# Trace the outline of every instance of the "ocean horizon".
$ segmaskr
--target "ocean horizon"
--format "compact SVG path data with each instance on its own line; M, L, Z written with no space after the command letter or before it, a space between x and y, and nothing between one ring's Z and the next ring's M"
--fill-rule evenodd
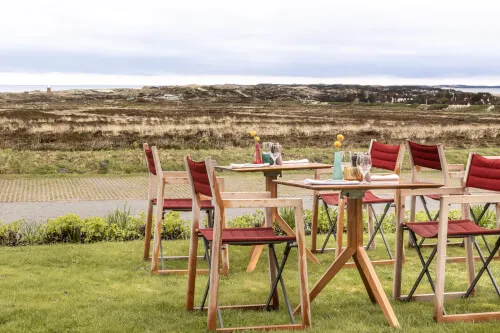
M50 87L52 91L59 91L79 89L118 89L123 88L140 89L148 84L143 85L51 85ZM0 85L0 93L12 92L13 93L27 92L40 91L46 91L49 86L45 85ZM442 86L439 88L448 89L453 89L466 92L477 93L481 92L490 93L496 95L500 95L500 87L477 86L457 87L452 87ZM431 86L436 86L434 85L428 85Z
M39 90L40 91L46 91L48 86L53 91L58 91L78 89L111 89L128 88L139 89L143 87L143 85L49 85L51 86L45 85L0 85L0 92L30 92Z

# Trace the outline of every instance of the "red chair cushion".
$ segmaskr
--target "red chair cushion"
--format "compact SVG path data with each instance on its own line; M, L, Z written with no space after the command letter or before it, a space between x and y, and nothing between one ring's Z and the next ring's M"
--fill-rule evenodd
M205 162L196 162L187 157L189 169L193 182L194 189L197 194L201 194L212 198L212 194L210 184L206 167Z
M378 168L393 171L395 170L400 147L399 145L390 145L381 143L374 141L370 152L372 160L372 166Z
M295 236L281 236L275 235L273 229L269 227L263 228L227 228L223 229L222 235L222 239L223 243L240 243L259 244L259 242L267 243L268 242L274 242L278 243L283 242L290 242L296 240ZM199 230L203 237L209 241L213 241L213 228L207 228L205 229L201 229Z
M425 196L433 200L439 200L441 199L441 195L439 194L429 194L425 195Z
M391 198L381 198L377 196L370 191L366 191L364 196L363 199L363 204L370 204L389 203L393 203L395 199ZM325 194L320 194L320 198L328 205L331 206L338 206L339 200L339 194L337 193L327 193Z
M154 175L156 175L156 170L153 156L152 151L151 149L145 148L144 150L147 160L149 172Z
M411 157L413 160L414 165L428 168L438 170L442 170L441 162L439 156L438 149L438 145L423 145L408 141L409 147L411 153Z
M486 229L476 225L473 221L469 220L450 220L448 223L448 232L447 234L448 238L462 238L467 236L486 235L500 235L500 229ZM427 222L411 222L403 224L414 232L419 236L423 238L436 238L438 234L438 222L434 221Z
M164 201L163 208L167 210L182 211L191 211L192 209L192 199L190 198L182 198L178 199L164 199ZM211 200L201 200L201 209L213 209L213 206ZM157 205L157 199L155 198L156 199L152 199L153 204Z
M472 157L467 178L466 186L481 189L495 191L500 191L500 159L489 159L473 153Z

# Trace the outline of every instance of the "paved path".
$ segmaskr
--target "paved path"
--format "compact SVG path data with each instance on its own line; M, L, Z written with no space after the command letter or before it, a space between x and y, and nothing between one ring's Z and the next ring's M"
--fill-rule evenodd
M6 177L0 178L0 223L7 223L19 219L24 219L40 221L70 213L75 213L82 217L95 216L106 216L109 212L126 205L135 213L141 212L146 209L147 187L148 182L147 175L120 175L103 176L77 177L73 176L49 177ZM264 187L264 177L259 174L232 174L227 172L222 174L225 179L225 187L227 191L262 191ZM293 196L303 198L305 208L311 208L312 204L311 191L289 187L279 186L279 196ZM176 185L167 187L167 196L172 197L190 197L190 188L186 185ZM312 178L313 172L303 173L284 174L284 179L295 179ZM230 217L254 210L230 210ZM430 209L438 209L437 205L432 201ZM183 213L183 218L190 219L190 213Z

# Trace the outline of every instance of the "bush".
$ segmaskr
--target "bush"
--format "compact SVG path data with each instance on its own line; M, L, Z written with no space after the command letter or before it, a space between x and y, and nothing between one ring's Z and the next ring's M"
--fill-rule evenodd
M47 219L47 224L46 243L58 243L62 242L79 243L81 240L81 233L82 221L78 215L74 214L66 214L66 215L52 219Z
M249 213L236 217L228 221L227 222L227 226L231 228L247 228L258 227L264 224L265 217L263 211L259 210L257 210L257 211L251 214Z
M144 214L132 215L129 208L125 207L112 212L106 217L91 217L83 219L74 214L68 214L52 219L48 219L46 223L19 220L8 224L0 225L0 245L7 246L14 246L59 243L63 242L72 243L92 243L102 241L123 241L143 239L146 219ZM190 221L182 220L178 212L171 211L165 215L162 227L162 239L187 239L190 235ZM239 228L262 226L264 219L264 212L259 210L254 213L249 213L239 216L227 221L228 227ZM318 211L318 233L326 233L331 228L325 211L321 206ZM383 224L384 232L392 234L395 230L395 213L388 213ZM284 220L293 228L295 227L294 208L281 209L280 213ZM490 228L495 226L496 220L494 211L488 210L481 221L481 225ZM304 210L304 221L306 234L311 234L312 210ZM423 210L416 213L416 221L427 221L427 216ZM460 210L451 210L449 219L460 219ZM478 206L471 206L477 217L482 208ZM338 210L329 208L330 217L335 218ZM367 228L367 217L365 212L363 217L365 232ZM273 225L275 231L283 233L279 226ZM344 228L346 227L346 217L345 215ZM430 212L434 215L437 212Z

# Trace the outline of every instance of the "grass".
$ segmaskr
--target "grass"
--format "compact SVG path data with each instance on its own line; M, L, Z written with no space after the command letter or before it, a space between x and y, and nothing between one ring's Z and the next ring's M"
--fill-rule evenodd
M2 267L0 274L0 332L200 332L206 330L206 312L187 312L184 308L186 276L151 276L147 262L141 261L142 241L119 243L99 243L84 245L70 245L34 246L14 248L0 248L0 260ZM307 332L394 332L387 324L379 307L370 303L356 270L346 269L341 272L312 304L312 328ZM221 284L221 304L227 304L260 302L267 296L268 278L264 260L260 260L256 270L252 273L244 272L250 249L243 247L231 247L231 275L223 278ZM433 304L422 302L407 303L391 301L404 332L492 332L498 329L498 322L482 323L437 324L432 320ZM498 311L499 299L495 294L488 279L484 276L481 280L478 296L467 300L458 300L447 302L448 314L467 310L480 311ZM257 325L267 323L287 323L287 312L282 308L277 312L260 312L222 311L226 326L243 325ZM292 305L298 305L296 256L293 250L284 276ZM454 264L447 267L447 290L462 290L465 286L464 264ZM409 250L404 268L403 289L407 291L420 268L414 251ZM332 259L332 253L320 255L321 265L308 264L310 287L316 281ZM390 297L392 285L392 266L377 266L376 270L386 292ZM171 241L163 244L173 255L187 253L188 241ZM200 301L207 277L199 276L197 283L196 304ZM384 250L381 241L375 253L369 254L374 258L384 258ZM168 262L173 267L185 267L186 261ZM500 264L494 261L492 268L497 277L500 272ZM392 245L394 236L388 235ZM421 291L429 291L427 285ZM464 251L455 248L453 252ZM203 260L200 265L205 268Z
M131 149L102 150L90 151L40 151L22 150L0 149L0 174L4 175L11 174L48 174L56 175L79 174L127 174L142 173L147 171L144 155L141 149ZM195 159L203 159L209 156L213 158L221 165L226 165L237 162L251 161L253 154L252 148L239 148L235 147L230 149L204 149L200 150L180 149L159 149L163 168L169 170L184 170L183 157L188 154ZM292 159L307 158L314 162L333 163L333 148L301 147L285 147L283 151L283 159ZM481 148L457 149L446 149L446 155L448 163L454 164L458 163L465 164L467 160L468 152L472 151L485 155L500 155L500 147L490 148ZM346 145L345 150L366 150L369 146L354 147ZM403 170L409 170L408 158L404 158Z

